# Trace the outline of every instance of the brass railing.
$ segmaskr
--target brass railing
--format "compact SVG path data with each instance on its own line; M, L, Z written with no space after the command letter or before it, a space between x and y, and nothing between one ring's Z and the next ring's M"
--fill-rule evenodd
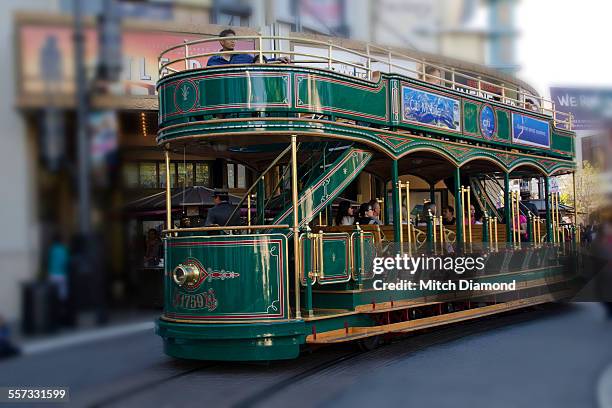
M217 42L222 38L214 37L191 41L171 47L162 52L159 58L158 65L160 78L166 75L192 69L192 65L199 69L199 58L205 58L216 55L232 55L252 52L258 55L259 61L263 61L264 55L285 56L292 59L292 65L318 65L331 70L339 69L338 64L353 69L352 75L371 80L375 77L374 73L385 70L389 73L399 73L437 85L468 93L486 99L493 99L504 104L537 112L551 117L555 127L572 130L572 114L556 110L555 103L518 87L510 87L503 83L496 83L483 79L481 74L430 62L423 58L418 58L395 51L391 49L372 44L366 44L366 53L335 44L331 41L326 41L288 36L248 35L231 37L235 40L252 41L255 49L250 50L219 51L204 53L191 53L190 50L199 45L211 42ZM296 51L296 47L310 46L310 50ZM264 48L264 41L272 44L269 49ZM173 59L169 57L178 52L181 57ZM275 46L285 44L288 49L282 49ZM437 75L426 72L434 70L441 74Z

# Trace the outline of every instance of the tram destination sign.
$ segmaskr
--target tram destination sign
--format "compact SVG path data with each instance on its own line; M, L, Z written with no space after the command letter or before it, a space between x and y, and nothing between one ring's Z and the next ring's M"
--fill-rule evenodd
M411 87L402 86L402 115L404 122L414 123L437 128L460 132L460 101L453 98Z
M550 126L548 121L534 118L533 117L520 114L514 113L512 115L512 137L513 143L543 148L550 148Z

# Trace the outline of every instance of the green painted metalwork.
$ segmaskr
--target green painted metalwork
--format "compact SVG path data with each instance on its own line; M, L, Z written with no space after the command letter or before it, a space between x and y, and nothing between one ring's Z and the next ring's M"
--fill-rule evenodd
M228 320L235 321L255 319L288 319L287 278L288 267L287 238L284 234L259 235L219 236L200 237L196 236L166 238L167 254L165 281L165 300L164 315L171 318L205 320ZM190 263L197 265L201 271L200 278L197 284L179 286L173 281L172 272L179 265Z
M352 119L372 121L376 123L387 123L389 119L388 94L388 80L382 80L374 87L370 82L361 84L323 75L312 73L294 74L296 93L295 107L298 112L311 112L330 113Z
M479 131L478 120L479 106L472 102L465 101L463 105L463 119L464 133L475 134L479 134L480 130Z
M402 203L399 202L399 178L398 161L393 159L392 166L392 175L391 179L392 189L392 196L393 210L394 218L393 216L394 230L394 242L400 242L400 232L402 227L399 222L401 211L401 207Z
M508 173L504 173L504 219L506 231L506 239L509 243L511 240L512 223L511 206L510 177Z
M257 201L256 205L257 209L257 219L259 225L264 225L265 217L265 181L262 176L258 182L257 189Z
M325 233L322 240L323 246L323 259L321 275L317 281L321 284L325 284L343 282L350 280L351 276L350 263L350 238L348 233Z
M460 169L456 167L454 174L453 180L454 186L455 208L456 228L456 243L463 243L463 208L461 200L461 196L460 192L461 188L461 180Z
M158 143L162 144L168 141L204 135L210 136L252 133L254 140L261 137L262 141L271 134L297 134L301 136L346 138L366 144L385 153L393 158L399 158L416 151L425 150L433 151L448 159L456 165L460 165L474 159L486 158L496 163L506 172L523 165L528 165L541 169L543 174L575 170L575 163L571 160L540 157L517 152L510 152L481 146L477 147L444 140L396 133L379 129L352 126L335 122L314 122L303 119L242 118L232 120L231 124L215 122L200 122L163 129L158 134Z
M552 232L553 234L552 225L552 220L551 203L550 199L551 195L550 190L550 177L546 176L545 179L545 196L546 224L546 232L547 242L553 242Z
M337 197L364 168L373 156L370 152L364 150L353 148L349 148L313 182L311 186L307 186L300 192L298 200L299 222L300 228L313 220L315 216ZM290 206L274 219L274 224L290 224L293 218L293 208Z
M164 353L177 358L216 361L263 361L289 359L298 358L300 351L300 345L305 342L306 326L302 320L269 323L229 324L195 324L171 322L160 319L157 323L156 331L164 340Z
M278 117L303 113L326 114L326 119L339 118L354 120L365 126L394 126L410 130L418 130L453 138L478 141L497 147L511 148L540 155L572 159L574 154L573 133L554 128L551 118L532 112L527 112L532 116L549 121L552 129L552 149L541 149L512 144L510 137L510 113L514 111L522 113L526 111L496 102L482 99L450 89L444 89L394 74L382 74L377 83L320 69L301 67L272 67L253 66L249 67L219 67L190 71L166 76L158 84L160 103L160 143L180 136L185 129L169 129L168 126L189 123L189 130L195 130L190 122L225 117L257 116L261 112ZM462 128L459 132L430 127L416 123L407 123L400 120L401 105L400 88L404 86L413 86L459 100L463 109ZM481 111L484 106L490 107L496 115L495 134L490 139L482 135L479 124ZM200 126L198 135L204 136L215 131L214 126ZM386 144L383 149L390 147L391 154L399 155L408 150ZM316 126L313 121L309 126Z

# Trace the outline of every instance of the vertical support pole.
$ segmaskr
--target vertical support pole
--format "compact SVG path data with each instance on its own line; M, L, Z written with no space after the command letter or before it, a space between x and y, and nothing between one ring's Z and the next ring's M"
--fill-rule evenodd
M534 232L533 223L533 216L530 212L529 215L527 225L527 238L528 242L535 242L533 238L533 230Z
M504 173L504 219L506 226L506 241L510 243L512 230L511 225L512 221L511 212L512 211L511 206L510 180L510 173Z
M559 243L561 239L562 221L560 217L560 192L557 192L555 201L556 203L556 220L557 240Z
M441 253L443 253L444 249L444 232L443 217L441 216L438 217L439 232L439 236Z
M469 185L465 190L466 191L467 199L467 204L468 222L469 242L471 245L472 243L472 225L471 204L471 190Z
M166 147L165 152L165 158L166 172L165 176L166 180L166 222L167 228L165 229L171 230L172 228L171 199L170 170L170 159L168 147Z
M407 218L406 223L407 221L407 226L408 240L409 248L411 248L412 242L412 233L413 235L411 220L410 211L411 213L410 207L411 209L410 196L410 182L406 181L405 185L406 191L405 189L406 198Z
M545 194L546 224L546 230L547 242L553 242L552 235L552 222L551 201L550 203L551 198L550 189L550 177L546 175L545 180Z
M293 232L294 254L295 282L295 319L301 319L300 300L300 265L298 253L299 253L299 229L298 206L297 155L297 135L291 135L291 147L292 159L291 163L292 167L292 195L293 217Z
M259 225L265 225L265 208L264 210L265 202L265 181L264 176L261 176L258 182L257 191L257 217Z
M460 171L459 167L455 167L454 180L455 202L456 224L456 240L457 244L462 243L464 240L462 229L463 227L463 212L461 195L462 195L461 189L460 178Z
M400 242L401 222L400 224L401 212L401 203L399 200L400 193L399 188L399 178L398 161L394 160L392 163L392 177L391 181L392 189L392 197L394 228L394 239L396 242Z
M551 209L552 215L551 213L552 223L552 235L553 241L554 243L558 242L558 225L556 216L557 214L556 205L557 207L556 198L556 193L551 193Z
M483 224L482 222L483 234L482 241L483 245L489 242L489 231L490 223L487 211L485 210L483 217Z
M512 210L512 214L513 218L512 222L513 232L513 243L517 244L520 240L520 224L519 220L520 220L518 212L518 192L513 191L511 194L512 202L511 200Z
M250 193L249 193L247 197L247 225L250 226L251 226L251 199L252 197ZM250 229L249 232L250 234Z
M398 220L399 228L399 240L400 246L403 245L403 223L402 204L403 200L402 199L402 189L403 185L401 181L397 181L398 198L400 209Z
M328 41L328 69L331 70L333 69L333 65L332 58L333 49L332 42L330 41Z
M383 186L383 210L384 224L387 225L389 224L389 209L387 183L387 181L384 181Z
M184 46L184 54L185 70L188 70L189 68L189 51L187 43L187 40L184 40L185 45Z
M428 250L431 251L435 249L436 243L435 219L435 218L431 212L432 211L429 211L426 218L426 226L427 236Z
M261 33L258 37L258 54L259 58L258 62L259 64L263 64L264 63L263 52L263 39L261 35Z
M300 245L299 249L300 265L303 265L300 269L304 271L305 278L306 282L306 307L308 311L308 316L313 318L312 295L312 278L311 274L315 275L314 265L310 264L306 268L306 261L312 262L313 257L308 256L302 257L302 252L307 253ZM311 232L310 227L306 226L306 239L304 243L309 242L311 254L314 249L313 244L313 235Z
M580 229L577 217L578 212L577 211L578 202L577 195L576 174L574 171L572 174L573 189L574 207L574 228L575 226L574 234L575 240L577 244L580 244L581 240L580 233Z
M434 184L430 184L430 202L435 204L435 186Z

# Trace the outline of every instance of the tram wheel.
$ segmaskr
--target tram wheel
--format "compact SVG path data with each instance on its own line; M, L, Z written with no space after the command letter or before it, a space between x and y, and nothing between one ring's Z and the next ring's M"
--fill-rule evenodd
M377 348L382 344L382 340L380 336L376 335L377 336L373 336L362 339L357 342L358 346L361 351L369 351L373 350Z

